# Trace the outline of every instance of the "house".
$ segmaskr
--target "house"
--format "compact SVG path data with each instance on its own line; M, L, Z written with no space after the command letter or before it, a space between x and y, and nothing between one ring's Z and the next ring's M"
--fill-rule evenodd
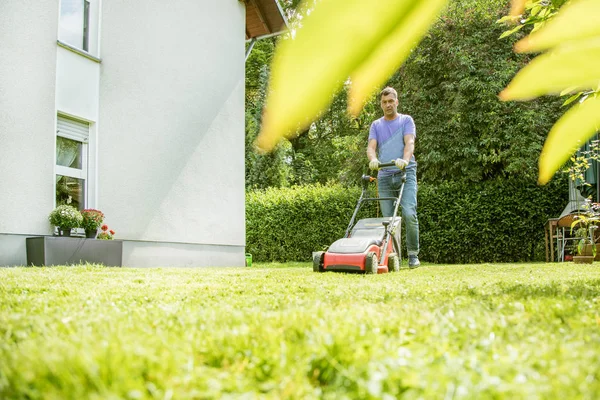
M68 203L80 208L95 208L105 212L105 221L123 243L123 265L138 267L163 266L244 266L245 238L244 181L244 57L246 40L278 33L285 21L276 0L197 0L159 1L44 0L33 3L16 0L1 0L0 5L0 266L26 265L26 237L54 234L47 215L57 204Z

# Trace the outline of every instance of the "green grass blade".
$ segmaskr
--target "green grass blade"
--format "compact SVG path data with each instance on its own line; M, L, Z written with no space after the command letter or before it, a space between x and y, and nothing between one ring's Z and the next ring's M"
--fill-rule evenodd
M550 133L540 156L539 167L539 183L544 184L548 182L554 174L569 158L574 151L578 148L596 132L600 129L600 97L591 97L582 103L571 108L553 127Z
M600 270L598 262L590 266L567 263L425 265L418 269L372 276L332 273L313 273L309 262L268 266L257 262L250 268L105 268L97 266L34 268L0 268L0 399L30 400L133 399L434 399L443 398L480 399L598 399L600 352Z
M526 100L546 94L557 93L568 87L574 88L579 90L596 88L600 79L600 37L560 48L537 57L519 72L505 90L500 93L500 97L504 100Z

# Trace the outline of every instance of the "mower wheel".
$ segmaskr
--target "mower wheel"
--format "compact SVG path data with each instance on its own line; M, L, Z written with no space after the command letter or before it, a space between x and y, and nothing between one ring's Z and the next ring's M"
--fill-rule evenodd
M368 274L377 274L378 272L378 261L377 256L375 252L370 252L366 254L365 267L365 272Z
M324 252L318 252L314 254L313 259L313 272L324 272L323 265Z
M400 262L399 258L396 253L390 253L388 257L388 270L391 272L399 272L400 270Z

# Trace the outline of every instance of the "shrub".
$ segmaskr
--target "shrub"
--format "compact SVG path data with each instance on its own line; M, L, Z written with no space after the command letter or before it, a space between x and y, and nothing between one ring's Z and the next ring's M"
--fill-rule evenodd
M419 185L419 212L421 255L424 260L439 263L463 263L541 261L545 259L544 234L544 225L548 218L558 217L568 200L568 184L564 176L545 186L539 186L533 181L519 179L497 180L483 182L466 186L462 183L448 182L437 185Z
M269 260L275 261L304 260L310 259L312 251L321 250L332 243L333 238L342 238L360 193L360 188L347 188L336 184L327 186L319 185L312 185L248 192L246 198L247 252L252 253L254 260L262 261ZM362 215L375 211L375 203L365 205Z
M440 263L510 262L544 260L544 224L548 218L557 217L567 202L567 180L562 177L543 187L530 180L516 179L487 181L471 185L457 182L449 182L438 185L420 184L418 191L421 257L425 261ZM360 188L346 188L339 185L321 186L321 185L249 192L246 196L247 250L258 261L310 261L312 251L322 250L343 236L360 193ZM377 212L375 202L361 213L360 217L375 216Z

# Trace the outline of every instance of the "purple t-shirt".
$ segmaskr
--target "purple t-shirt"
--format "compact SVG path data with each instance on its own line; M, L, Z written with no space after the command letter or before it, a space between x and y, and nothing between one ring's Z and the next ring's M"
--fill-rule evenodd
M400 113L396 119L389 121L382 117L374 121L371 125L368 140L376 139L378 143L382 143L386 141L403 126L403 135L412 134L416 136L416 129L412 116L401 114Z
M387 120L383 117L374 121L371 125L368 140L375 139L378 145L378 154L380 154L381 146L385 144L396 132L401 132L403 136L411 134L416 136L416 129L413 118L410 115L399 114L398 117L391 121ZM404 139L398 141L398 143L393 152L393 159L403 157L404 153ZM413 154L407 168L416 168L416 162ZM380 158L380 161L384 163L392 160L385 160ZM390 154L389 149L386 153Z

